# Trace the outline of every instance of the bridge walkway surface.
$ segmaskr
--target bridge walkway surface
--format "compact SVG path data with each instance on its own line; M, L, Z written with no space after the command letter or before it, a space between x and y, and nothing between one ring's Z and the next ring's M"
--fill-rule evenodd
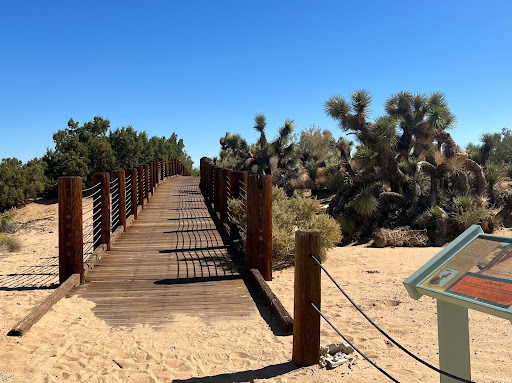
M258 310L243 280L242 269L230 252L229 246L224 243L209 212L199 189L199 177L177 177L160 184L157 191L136 220L117 240L103 257L88 274L86 282L72 293L95 303L94 314L113 326L134 326L138 324L163 325L192 316L208 321L242 320L258 315Z

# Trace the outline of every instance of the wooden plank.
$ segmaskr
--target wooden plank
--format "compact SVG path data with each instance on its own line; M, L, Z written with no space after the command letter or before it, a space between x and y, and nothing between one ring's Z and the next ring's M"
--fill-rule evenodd
M143 323L164 325L179 313L202 318L207 321L228 320L258 315L258 311L238 270L243 268L233 262L229 248L224 242L209 214L205 202L199 194L197 177L175 177L159 184L157 190L149 202L145 204L143 213L133 222L128 231L119 236L109 251L87 275L87 283L72 293L95 303L93 313L111 325L132 326Z
M80 274L73 274L63 283L49 296L42 302L38 306L34 307L28 315L17 323L7 334L9 336L22 336L53 307L53 305L61 299L73 288L80 285Z

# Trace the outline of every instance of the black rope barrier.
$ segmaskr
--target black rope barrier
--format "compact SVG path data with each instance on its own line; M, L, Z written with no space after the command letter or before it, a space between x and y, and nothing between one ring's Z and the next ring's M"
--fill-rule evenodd
M370 318L364 312L350 297L341 287L320 262L314 255L310 254L310 257L315 261L331 280L339 290L347 299L367 321L383 335L392 343L401 350L408 355L420 363L438 373L459 381L466 383L476 383L472 381L465 379L444 371L423 360L411 352L395 340L383 330Z
M387 377L393 382L400 383L397 379L394 378L388 373L380 367L363 353L352 343L336 328L318 308L313 302L310 302L311 305L328 324L333 328L336 333L358 353L373 366Z

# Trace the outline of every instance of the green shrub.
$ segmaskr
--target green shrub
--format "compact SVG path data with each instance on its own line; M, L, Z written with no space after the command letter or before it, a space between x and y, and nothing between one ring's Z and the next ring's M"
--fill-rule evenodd
M24 204L29 199L34 198L39 194L43 192L47 183L47 179L44 173L46 166L44 162L39 159L30 160L25 165L19 160L15 158L4 158L0 163L0 210Z
M291 198L287 197L283 189L274 186L273 191L272 215L273 223L273 233L272 237L274 258L285 257L292 253L294 249L295 235L295 230L316 230L320 232L321 252L321 257L324 257L327 250L331 248L341 241L341 232L340 225L330 216L323 214L319 214L321 209L320 204L316 199L305 198L296 193Z
M320 234L320 242L321 252L320 257L324 258L328 249L333 247L341 241L341 231L340 226L336 220L325 214L319 214L321 209L320 203L315 199L306 198L297 193L292 197L288 197L283 189L278 187L274 186L272 196L272 249L274 257L282 264L289 266L293 260L289 255L293 253L295 241L295 230L317 230ZM229 199L228 204L231 216L231 221L240 228L246 227L247 218L244 212L244 208L242 200L238 199ZM245 242L245 233L241 230L241 237Z
M0 215L0 231L4 231L4 228L11 222L14 217L14 212L13 210L9 210L2 213Z

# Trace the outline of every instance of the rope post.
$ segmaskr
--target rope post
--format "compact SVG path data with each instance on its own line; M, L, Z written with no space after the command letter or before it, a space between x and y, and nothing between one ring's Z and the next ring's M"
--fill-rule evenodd
M139 203L143 208L144 204L144 173L143 166L139 166L137 167L138 179L138 185L137 187L139 199Z
M137 168L126 169L126 174L131 177L130 185L127 186L130 188L131 193L131 197L130 201L127 201L127 205L129 202L131 205L131 211L134 217L134 219L137 219L137 192L138 188L137 181Z
M93 221L99 219L101 223L100 229L101 231L99 242L107 245L107 250L111 250L111 232L110 209L110 174L105 172L93 174L93 185L99 184L99 188L101 189L100 195L101 197L93 207L94 209Z
M320 236L317 231L307 230L304 231L300 230L295 232L295 272L294 295L294 315L293 338L293 353L292 360L297 366L301 367L313 365L319 363L320 339L320 315L311 305L312 302L321 310L321 269L312 258L311 255L320 260Z
M126 185L125 172L122 170L113 171L113 180L118 179L118 184L117 189L118 187L119 209L119 226L123 225L123 229L125 232L127 227L126 222Z
M58 180L58 199L59 221L59 279L60 283L64 283L72 274L80 274L80 281L84 282L83 255L83 228L82 205L82 177L60 177Z
M247 196L247 191L248 173L244 171L230 171L229 174L229 193L232 198L240 198L242 188L244 196ZM239 237L238 229L236 225L230 222L230 240L231 242Z
M272 281L272 175L251 175L248 177L247 192L247 229L246 252L246 267L248 271L252 268L258 269L266 281Z
M230 171L228 169L221 168L219 171L219 208L220 220L221 224L228 223L227 208L227 183L228 175Z
M154 183L154 162L152 161L150 161L148 165L149 165L149 171L148 176L149 174L148 181L148 200L150 194L153 195L154 193L153 187Z

